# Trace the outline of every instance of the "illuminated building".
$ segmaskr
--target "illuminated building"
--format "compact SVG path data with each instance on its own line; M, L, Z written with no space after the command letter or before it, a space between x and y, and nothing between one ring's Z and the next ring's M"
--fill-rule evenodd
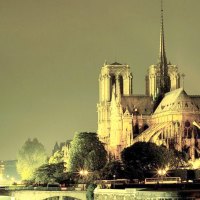
M163 11L161 7L161 19L160 42L159 59L158 63L149 67L146 77L146 95L133 95L132 90L132 74L128 65L122 64L116 62L111 64L105 62L101 70L99 77L99 103L97 104L98 114L98 133L100 140L104 143L107 150L116 158L120 158L120 153L124 148L129 146L138 141L154 142L159 145L163 144L170 148L174 148L180 151L185 150L193 161L196 158L200 157L200 133L197 127L193 126L193 121L200 122L200 95L188 95L184 89L180 87L180 76L177 66L172 64L167 61L164 38Z
M2 182L4 174L5 166L3 161L0 161L0 179Z

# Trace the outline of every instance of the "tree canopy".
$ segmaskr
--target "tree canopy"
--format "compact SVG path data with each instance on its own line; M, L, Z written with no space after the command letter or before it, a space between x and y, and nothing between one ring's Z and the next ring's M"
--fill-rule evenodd
M176 160L178 159L182 159L181 157L177 158L177 151L176 153L172 150L168 150L166 147L162 146L158 146L154 143L148 142L149 143L143 142L138 142L133 145L123 150L121 155L123 163L125 164L126 168L130 169L137 171L142 171L155 170L159 168L164 168L166 167L175 168L175 162L180 162Z
M64 173L64 163L62 162L58 163L48 164L45 164L36 169L34 175L35 182L45 183L52 182L59 182L68 178L67 177L66 173Z
M33 177L34 171L40 166L46 162L47 158L45 150L43 145L36 139L36 138L32 140L30 139L27 140L19 151L17 157L17 170L18 172L21 176L22 180L31 180Z
M105 166L101 171L101 179L113 179L115 175L116 180L117 179L124 178L124 169L121 162L119 161L113 160L109 162L105 165Z
M58 150L55 152L54 153L51 157L50 155L49 161L49 164L54 164L62 162L64 162L64 152L62 150Z
M67 163L67 171L73 172L77 172L81 169L86 169L89 171L93 171L98 170L104 167L107 161L107 153L103 145L99 140L96 133L86 132L82 132L80 133L76 133L71 143L71 146L69 152Z

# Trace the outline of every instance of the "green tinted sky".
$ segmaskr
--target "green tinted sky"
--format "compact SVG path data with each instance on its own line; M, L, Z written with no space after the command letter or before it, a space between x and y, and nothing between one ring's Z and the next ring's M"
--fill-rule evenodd
M16 157L16 153L26 139L36 137L45 145L46 149L50 151L56 141L60 142L72 138L75 131L97 131L97 121L96 104L98 100L98 77L101 65L106 61L111 62L115 61L130 64L133 74L133 83L134 93L144 93L145 77L148 66L157 62L159 43L160 19L160 0L29 0L0 0L0 122L0 159L12 159ZM200 0L164 0L164 18L167 58L174 64L178 64L180 71L186 74L185 87L188 94L200 94L199 84L200 66L200 11Z

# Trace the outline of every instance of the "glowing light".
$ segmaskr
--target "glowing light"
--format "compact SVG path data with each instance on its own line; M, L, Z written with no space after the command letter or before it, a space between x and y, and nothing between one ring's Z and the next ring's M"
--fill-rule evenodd
M195 121L194 120L193 125L200 129L200 125Z
M157 175L164 176L168 173L167 172L168 168L164 168L166 169L158 169L157 173L159 174Z
M15 178L13 177L11 177L11 181L14 182L15 180Z
M86 170L80 170L79 173L81 176L87 176L89 172Z

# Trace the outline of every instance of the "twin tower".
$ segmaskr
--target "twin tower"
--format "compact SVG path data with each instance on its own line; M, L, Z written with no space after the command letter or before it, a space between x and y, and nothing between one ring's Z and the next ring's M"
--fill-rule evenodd
M161 7L161 18L160 41L160 46L158 63L149 67L146 77L146 95L133 95L133 91L132 80L133 76L128 65L122 64L115 62L111 64L105 62L101 69L99 77L99 103L97 104L98 112L98 134L100 139L105 145L109 152L116 157L119 157L120 152L126 147L132 144L135 136L136 136L147 128L151 122L151 118L150 117L154 111L154 103L159 97L163 97L165 93L180 88L180 75L178 71L178 67L168 62L166 57L164 37L163 10Z

